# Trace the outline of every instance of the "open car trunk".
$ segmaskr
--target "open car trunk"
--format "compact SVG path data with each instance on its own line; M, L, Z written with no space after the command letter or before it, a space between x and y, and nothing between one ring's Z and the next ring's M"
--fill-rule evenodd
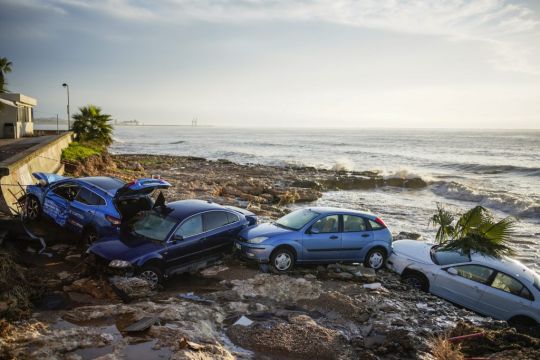
M171 186L168 182L160 179L139 179L123 186L122 188L118 189L114 198L115 205L122 218L122 222L126 222L135 216L138 212L150 210L155 205L151 195L155 190L167 188Z

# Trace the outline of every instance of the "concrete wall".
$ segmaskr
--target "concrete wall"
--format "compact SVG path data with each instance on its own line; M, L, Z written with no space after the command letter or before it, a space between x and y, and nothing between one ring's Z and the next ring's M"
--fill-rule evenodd
M64 169L61 159L62 150L66 148L72 141L72 132L68 132L54 137L47 142L39 144L7 160L0 164L0 169L5 176L0 176L0 211L8 214L13 212L14 205L23 192L18 186L12 186L19 184L24 185L35 184L36 180L30 175L34 172L44 172L62 174Z

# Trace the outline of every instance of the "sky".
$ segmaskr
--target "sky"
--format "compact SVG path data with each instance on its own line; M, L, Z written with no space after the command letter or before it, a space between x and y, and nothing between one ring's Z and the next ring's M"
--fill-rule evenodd
M8 89L38 98L35 117L66 116L66 91L60 84L67 82L70 88L72 114L81 106L94 103L120 121L136 119L146 124L189 124L195 116L201 125L259 127L366 127L411 128L540 128L540 1L480 0L358 0L92 0L0 0L0 56L12 60L13 72L7 75Z

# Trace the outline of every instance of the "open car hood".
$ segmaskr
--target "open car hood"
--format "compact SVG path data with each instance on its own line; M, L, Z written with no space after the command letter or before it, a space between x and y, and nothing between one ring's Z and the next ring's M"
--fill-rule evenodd
M171 186L167 181L161 179L141 178L143 179L138 179L131 182L118 189L115 195L115 199L127 198L130 197L143 195L147 195L153 192L154 190L167 188Z
M68 178L54 173L35 172L37 173L32 173L32 176L38 180L42 180L45 181L46 185L48 185L61 180L66 179Z

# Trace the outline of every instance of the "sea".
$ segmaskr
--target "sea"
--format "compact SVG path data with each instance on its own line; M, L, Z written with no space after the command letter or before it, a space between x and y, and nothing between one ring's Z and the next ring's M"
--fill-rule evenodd
M117 126L114 130L114 143L110 149L111 153L195 156L210 159L225 159L244 164L250 163L279 166L298 165L313 166L318 168L356 171L375 170L388 177L422 177L429 185L424 189L412 189L384 187L363 190L326 192L315 204L368 210L381 216L395 234L401 231L419 233L425 241L433 241L436 229L428 224L439 202L454 212L462 212L479 204L491 210L497 218L512 216L518 220L513 244L517 251L517 259L540 272L540 130L449 130L415 129L290 129L197 127L181 126Z

